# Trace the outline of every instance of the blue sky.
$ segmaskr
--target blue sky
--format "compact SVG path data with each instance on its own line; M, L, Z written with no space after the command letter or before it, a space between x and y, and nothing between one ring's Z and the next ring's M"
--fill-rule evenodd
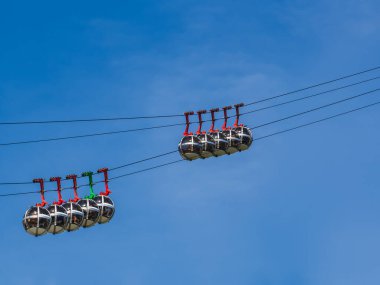
M60 284L89 282L96 284L297 284L324 285L379 284L380 197L378 175L380 151L379 108L375 108L255 143L250 151L233 156L181 164L118 180L110 185L117 208L115 219L109 224L68 234L35 238L24 233L20 223L24 211L39 200L38 195L2 198L0 281L5 284ZM378 65L380 61L380 26L378 1L199 1L68 1L64 3L17 1L2 3L0 11L0 121L37 120L167 114L257 100ZM27 181L37 177L63 176L67 174L115 166L175 149L183 131L181 127L138 133L0 148L0 181ZM2 142L124 129L181 121L165 119L158 122L146 121L137 122L125 121L91 124L31 126L0 126ZM246 123L253 126L378 87L378 81L348 90L247 116ZM339 112L377 101L379 93L368 96L301 117L259 129L253 134L257 137ZM179 156L175 155L122 170L117 175L173 160ZM33 185L1 188L4 192L37 190ZM344 84L340 83L294 96L302 96ZM344 83L379 75L375 72ZM56 198L50 193L47 198L51 201Z

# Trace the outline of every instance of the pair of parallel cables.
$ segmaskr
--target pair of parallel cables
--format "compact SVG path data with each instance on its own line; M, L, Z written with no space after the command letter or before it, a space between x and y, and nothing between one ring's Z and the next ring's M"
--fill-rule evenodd
M0 125L15 125L38 124L73 123L82 122L95 122L104 121L127 120L147 119L177 117L182 117L183 115L176 115L141 116L136 117L102 118L66 120L44 121L3 122L0 122ZM106 135L139 131L185 125L185 123L165 125L136 129L108 132L67 137L44 139L18 142L4 143L0 144L0 146L7 146L11 145L52 141ZM374 81L380 78L378 76L325 91L265 107L244 112L240 114L242 116L256 112L319 96L325 94ZM363 74L378 70L380 67L377 67L358 72L331 80L316 84L300 89L245 104L247 106L272 100L311 89L339 81ZM366 92L301 112L253 127L255 129L276 123L312 112L364 96L380 91L380 87ZM308 126L365 109L380 104L380 101L317 120L291 128L279 131L271 134L256 138L255 141L260 140ZM184 161L181 159L148 168L112 177L109 181L129 176L167 166ZM177 153L177 149L169 152L164 153L126 164L108 169L112 171L155 159ZM4 197L31 194L37 194L41 192L37 191L30 191L28 192L23 192L0 194L0 197ZM7 185L20 185L33 184L33 182L1 182L0 186ZM78 188L88 186L88 184L78 185ZM93 184L103 183L105 181L98 181ZM63 188L61 190L72 189L72 187ZM56 190L46 190L45 192L58 191Z
M85 138L110 135L142 131L166 128L186 125L184 123L177 123L173 124L159 125L155 126L131 129L87 134L61 137L48 138L32 140L19 141L0 143L0 147L27 144L47 142L64 140ZM170 115L143 116L131 117L100 118L84 119L62 120L34 121L4 122L0 122L0 125L19 125L42 124L52 124L73 123L88 122L111 121L129 120L148 119L183 117L183 115L175 114ZM325 91L280 103L265 107L241 113L241 116L248 114L262 111L277 107L323 95L374 81L380 79L380 76L376 76L371 78L335 88ZM370 72L380 69L380 66L359 72L316 84L300 89L252 102L244 104L244 107L265 102L318 87ZM206 120L203 122L209 122L212 120ZM217 118L216 121L221 120L221 118ZM229 117L235 117L235 115Z

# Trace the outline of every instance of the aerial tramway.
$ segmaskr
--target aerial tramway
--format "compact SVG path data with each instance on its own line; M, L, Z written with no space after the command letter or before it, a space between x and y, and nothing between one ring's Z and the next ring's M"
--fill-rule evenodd
M96 195L94 191L93 172L86 172L82 173L81 177L88 177L89 181L88 185L90 190L90 194L82 198L78 196L77 174L66 175L66 180L72 180L74 197L68 201L64 201L61 194L62 188L61 183L62 177L54 177L50 178L50 182L56 182L57 186L56 191L58 195L58 199L49 205L45 198L44 181L41 177L32 181L39 184L40 188L41 202L29 208L25 213L22 223L26 232L35 236L40 236L48 233L57 234L79 230L81 227L86 228L90 228L97 224L102 224L107 223L113 218L115 211L115 206L112 200L109 196L110 192L108 184L108 168L102 168L96 172L103 173L104 177L105 191ZM231 106L223 107L224 122L222 126L221 130L215 129L215 113L220 111L218 107L210 110L211 118L211 126L208 132L204 131L202 127L204 122L202 116L208 112L205 110L198 111L198 128L195 134L189 131L190 125L190 117L195 112L188 112L184 113L186 121L186 128L178 147L179 153L183 159L191 161L200 158L204 159L212 157L218 157L224 155L229 155L246 150L251 146L253 139L251 130L246 126L239 123L240 115L240 109L244 104L235 104L236 117L235 122L232 127L228 125L228 110L232 110Z
M94 193L93 172L86 172L82 173L82 177L89 177L89 182L90 194L80 199L77 192L77 175L67 175L65 179L73 181L73 186L74 198L64 201L61 194L61 177L52 177L49 181L55 181L57 185L58 200L49 205L45 199L44 181L41 177L32 181L40 184L41 203L37 203L36 205L31 207L25 212L22 223L25 231L34 236L40 236L48 233L55 234L59 234L65 231L70 232L75 231L81 228L88 228L98 224L108 223L113 217L115 212L115 207L113 202L109 195L111 192L108 185L108 168L98 169L98 173L104 173L105 192L101 192L97 195Z
M202 130L203 122L202 115L208 112L205 110L201 110L197 112L198 116L198 129L195 134L189 131L191 122L189 117L195 113L193 111L184 113L186 120L186 127L181 140L178 146L179 154L185 159L191 161L200 158L204 159L212 157L218 157L226 154L229 155L249 149L253 142L253 138L251 129L244 125L239 123L240 115L240 108L245 105L242 103L234 105L237 117L232 127L228 125L228 111L233 108L230 106L223 107L224 122L221 130L215 129L215 113L220 111L219 107L210 110L211 116L211 126L208 132Z
M41 202L31 207L25 212L22 222L25 231L34 236L39 236L50 233L54 235L78 230L82 228L89 228L99 224L104 224L111 221L115 213L115 204L109 196L111 192L109 188L108 168L103 168L94 173L90 171L84 172L79 176L74 174L67 175L65 179L58 177L53 177L48 180L40 178L34 179L33 183L39 184L39 192L41 196ZM184 113L185 119L185 130L176 150L111 169L113 170L152 159L178 152L181 157L180 160L164 164L159 167L182 161L192 161L198 159L205 159L229 155L248 150L253 142L252 130L240 122L240 116L250 113L310 98L380 78L376 77L355 83L310 95L297 99L240 114L240 108L257 103L266 101L320 86L375 70L380 69L380 67L367 70L328 81L290 92L246 104L242 103L221 108L223 112L223 118L216 119L215 114L222 111L218 108L197 111L198 121L198 127L194 134L190 129L190 117L196 114L192 111ZM373 90L353 96L261 125L253 127L254 129L301 115L379 91L378 88ZM122 118L57 121L21 122L1 123L8 124L62 123L88 121L117 120L162 117L177 117L183 115L176 115ZM379 104L379 101L371 104L334 115L326 118L261 137L255 138L258 140L337 117L343 115ZM57 185L56 190L48 190L57 192L58 199L50 204L45 199L45 182L51 182ZM65 202L60 192L65 189L72 189L74 196ZM78 187L89 186L90 194L81 198L78 194ZM1 145L7 145L55 140L67 138L54 138L42 140L6 143ZM94 184L104 183L105 191L95 195ZM126 132L181 125L183 124L174 124L170 125L160 126L124 131ZM79 177L88 177L88 184L78 186L77 181ZM114 177L110 180L156 168L158 166ZM104 180L94 183L92 177L96 174L103 174ZM61 180L72 181L72 187L62 188ZM28 184L33 182L12 182L8 183L1 183L1 185L16 184ZM203 122L211 122L209 130L205 131L203 127ZM235 122L229 127L228 120L235 116ZM223 120L223 124L217 129L216 120ZM210 114L210 120L203 121L204 114ZM233 109L236 113L230 117L227 113ZM100 134L91 134L85 136L104 135ZM15 195L17 194L5 194L0 196ZM36 192L18 193L19 194L27 194ZM111 134L119 132L110 132L104 134Z

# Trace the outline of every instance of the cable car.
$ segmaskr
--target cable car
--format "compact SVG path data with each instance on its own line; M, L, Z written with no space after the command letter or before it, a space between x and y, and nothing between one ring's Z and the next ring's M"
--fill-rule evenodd
M99 208L96 202L92 199L96 196L93 189L94 184L93 181L93 172L89 171L88 172L84 172L82 173L82 177L88 177L89 181L90 195L86 196L85 198L78 201L77 204L82 208L84 215L84 221L82 227L87 228L94 226L97 222L98 223L100 216L100 212Z
M80 199L78 196L77 191L78 186L77 185L77 175L73 174L65 176L67 180L73 180L74 199L71 199L67 202L62 205L64 207L67 212L68 216L68 223L65 229L69 232L75 231L79 229L83 225L84 219L84 213L82 209L77 203Z
M64 202L62 198L61 191L61 177L53 177L49 179L51 182L56 181L57 185L58 201L53 203L52 205L48 206L47 210L49 211L52 220L51 225L48 231L48 232L53 234L57 234L61 233L65 231L67 227L69 218L66 209L62 206L61 206Z
M239 149L240 144L240 140L236 132L232 129L225 129L227 130L223 130L223 134L224 134L228 143L228 146L226 150L226 153L230 155L231 154L236 153Z
M201 157L202 147L201 141L197 136L192 133L188 133L190 124L189 117L189 116L194 114L194 112L187 112L184 114L186 118L186 128L184 133L184 137L181 140L178 146L178 149L180 154L184 159L192 161Z
M42 202L33 206L26 211L24 215L22 223L24 228L26 232L37 237L43 235L47 233L50 227L51 223L51 217L49 212L45 207L47 203L44 196L45 191L44 188L44 182L43 178L33 179L33 183L40 183L40 193Z
M107 196L101 195L97 195L94 199L100 211L100 217L98 221L99 225L100 224L108 223L112 218L114 216L115 210L114 204L111 198Z
M246 126L243 124L239 124L239 120L240 116L239 108L245 106L243 105L245 104L241 103L235 105L236 113L236 118L233 129L236 133L240 141L240 144L238 148L239 151L243 151L246 150L251 146L253 141L253 137L251 129Z
M227 107L223 107L224 115L224 123L222 127L222 131L226 138L228 143L228 146L226 150L226 153L230 155L231 154L236 153L239 149L240 143L241 145L240 140L235 130L234 131L231 127L227 127L227 123L228 119L227 110L229 110L233 108L230 106L225 106Z
M187 160L194 160L200 158L201 156L202 147L200 139L196 136L191 134L191 135L184 136L181 140L178 146L178 149L182 157Z
M209 132L209 134L213 139L215 143L215 148L213 152L213 156L218 157L227 154L226 151L228 147L228 142L226 136L220 131L216 129L215 128L215 112L219 112L219 108L215 108L210 110L211 115L212 119L211 126Z
M245 126L238 126L233 129L236 133L239 138L240 142L239 148L238 146L239 151L243 151L249 149L249 148L252 144L253 140L253 137L251 129Z
M112 192L109 190L108 181L109 183L108 174L108 168L103 168L96 171L99 173L104 173L105 192L101 192L100 195L96 196L94 200L99 208L100 212L100 217L98 223L101 224L108 223L113 217L115 212L115 208L114 203L110 197L108 195Z
M215 150L215 141L213 137L210 134L204 133L201 134L197 136L200 140L201 146L202 146L201 155L202 158L208 158L214 156Z
M66 210L63 206L56 204L51 204L53 205L48 206L47 210L49 211L51 218L51 224L49 229L48 232L53 234L57 234L61 233L65 231L68 225L69 219L69 217Z
M84 220L84 213L81 207L81 206L74 202L70 201L68 202L67 202L62 205L65 209L67 211L68 217L68 223L65 229L69 232L75 231L79 229L83 224Z
M47 233L50 227L52 221L48 210L46 208L36 205L38 206L33 206L26 211L24 215L22 223L24 228L26 232L37 237L43 235Z
M82 208L84 216L84 220L82 226L84 228L88 228L93 226L97 223L98 223L100 216L100 212L99 207L98 207L96 202L92 199L85 198L78 201L77 205L78 205Z

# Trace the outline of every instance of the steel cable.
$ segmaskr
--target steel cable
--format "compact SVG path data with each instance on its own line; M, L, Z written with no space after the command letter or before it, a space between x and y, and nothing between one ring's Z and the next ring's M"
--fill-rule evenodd
M158 119L167 118L182 117L184 114L169 114L167 115L163 115L141 116L102 118L79 119L59 120L33 121L22 121L4 122L0 122L0 125L17 125L40 124L48 124L71 123L91 122L112 121L128 120L149 119ZM311 85L306 87L285 93L278 95L262 99L252 102L245 104L247 106L264 102L286 96L304 91L336 82L363 74L375 71L380 69L380 65L375 67L358 72L343 76L330 80Z
M72 139L77 139L91 137L110 135L126 133L142 131L180 126L187 125L184 123L178 123L176 124L172 124L157 126L133 129L112 131L108 132L104 132L88 134L73 136L60 137L43 139L32 140L11 142L5 143L0 143L0 147L16 145L28 144L46 142L65 140ZM241 114L242 116L247 114L265 110L272 108L307 99L336 91L364 83L374 80L379 79L380 77L376 77L351 84L332 89L314 94L296 99L266 107L245 112ZM232 115L228 117L233 119L237 115ZM214 121L222 120L224 118L218 118ZM209 122L212 120L205 120L202 122ZM195 124L198 122L191 122L191 124Z
M380 101L356 108L330 116L317 120L290 128L281 131L275 132L271 134L256 138L255 141L265 139L270 137L288 132L305 127L322 122L335 118L349 114L361 110L380 104ZM144 172L159 168L177 163L184 161L182 159L144 169L137 171L132 172L117 176L110 179L111 180L119 179L120 178L133 175ZM30 191L28 192L22 192L12 193L0 194L0 197L5 197L22 195L33 194L37 194L41 192L37 191ZM48 190L45 192L52 192L58 190ZM93 184L101 183L105 181L98 181ZM78 186L81 187L88 186L88 184ZM70 187L61 189L64 190L71 189Z

